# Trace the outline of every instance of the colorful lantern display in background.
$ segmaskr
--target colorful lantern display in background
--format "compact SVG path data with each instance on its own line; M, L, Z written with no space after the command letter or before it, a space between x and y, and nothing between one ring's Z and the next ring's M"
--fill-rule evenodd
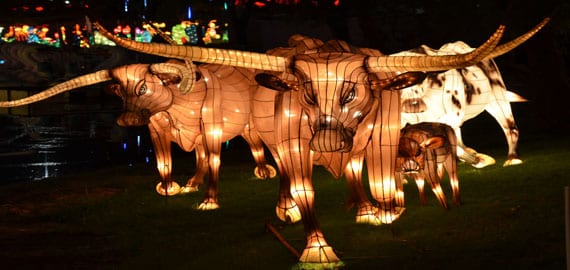
M239 67L252 68L282 73L283 77L268 74L256 76L258 83L277 88L280 92L276 93L260 88L256 94L254 109L269 104L273 107L273 127L269 127L275 136L269 140L261 133L265 143L270 147L279 165L282 186L287 186L292 200L289 204L297 206L305 225L307 244L299 260L303 263L315 263L332 267L340 261L317 224L314 209L314 191L311 183L313 160L313 153L324 162L328 161L329 168L346 169L350 160L361 160L366 155L371 193L380 206L373 215L381 222L390 223L401 214L395 206L396 183L394 177L394 169L398 144L400 124L400 101L398 92L388 90L410 86L424 77L412 72L396 76L391 72L445 70L464 67L475 64L491 54L497 56L507 52L520 44L515 42L495 48L505 28L501 26L492 37L479 48L470 53L448 56L372 56L350 52L339 43L337 48L327 47L319 48L320 53L309 54L297 53L297 48L273 51L278 56L229 50L211 49L186 46L174 49L169 46L139 43L115 37L101 28L102 33L119 45L137 51L156 55L200 62L226 64ZM254 123L259 130L269 130L254 115ZM287 67L293 65L298 72L294 75L286 73ZM370 88L379 90L379 95L373 95ZM528 38L538 30L527 33Z
M176 43L180 45L185 44L193 44L193 45L197 44L199 40L198 35L197 27L199 24L198 22L186 21L182 21L181 23L176 25L172 27L172 38Z
M52 37L49 36L50 27L44 24L37 27L29 25L12 25L7 28L0 26L0 42L10 42L31 43L47 45L57 47L64 45L70 45L76 47L89 48L95 45L99 45L114 46L114 43L107 40L96 33L98 31L88 31L85 26L78 24L74 24L68 38L66 26L60 26L58 31L54 32ZM165 33L179 44L185 44L196 45L201 41L207 44L229 43L229 23L224 23L222 28L216 24L216 20L211 20L208 28L199 28L201 22L185 20L178 24L174 25L170 32ZM117 36L128 38L132 38L139 42L151 42L154 33L147 31L147 23L143 23L141 27L134 27L134 33L130 25L117 25L113 31ZM165 23L151 23L154 27L160 29L166 27Z

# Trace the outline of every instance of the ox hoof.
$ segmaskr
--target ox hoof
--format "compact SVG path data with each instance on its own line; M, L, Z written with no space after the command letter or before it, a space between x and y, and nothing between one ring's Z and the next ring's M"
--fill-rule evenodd
M276 169L272 166L267 164L266 166L265 164L265 168L261 168L257 167L254 169L254 174L258 179L262 179L273 178L277 175L277 173Z
M214 210L219 208L219 204L215 200L211 199L206 199L196 208L199 210L207 211L212 210Z
M296 265L291 268L293 270L305 270L309 269L313 270L313 269L317 270L324 269L343 269L345 265L342 261L337 261L339 262L318 263L310 263L300 262Z
M398 219L405 211L405 207L395 207L394 209L390 210L379 210L377 214L376 214L378 219L379 218L382 224L390 224L394 221Z
M503 167L515 165L519 165L523 163L523 161L521 159L517 158L514 158L506 160L504 164L503 163Z
M488 166L493 165L496 163L494 158L485 154L480 153L476 153L475 155L478 159L478 162L474 164L472 164L473 167L478 168L482 168Z
M171 182L169 183L167 188L164 188L163 186L163 182L159 182L156 186L156 192L163 196L172 196L178 194L180 191L180 186L175 182Z
M381 225L382 223L380 219L374 214L367 214L363 215L357 215L356 220L357 223L366 224L377 226Z
M284 222L289 223L295 223L301 220L301 214L299 209L297 205L288 208L284 208L277 206L276 209L276 214L279 219Z
M376 213L378 210L377 208L371 205L365 205L367 206L360 207L356 215L356 223L361 223L373 225L381 225L381 221L376 217Z
M345 265L337 256L334 251L332 247L327 245L328 246L312 246L304 249L299 259L299 263L292 269L338 269Z
M196 192L199 190L198 187L187 186L181 187L179 194L180 193L181 194L186 194Z

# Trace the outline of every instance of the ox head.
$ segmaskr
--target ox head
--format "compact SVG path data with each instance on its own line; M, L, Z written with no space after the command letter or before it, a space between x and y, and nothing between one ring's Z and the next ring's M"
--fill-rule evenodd
M149 65L147 64L134 64L112 69L109 73L116 83L110 84L109 89L123 100L123 112L117 120L118 125L123 126L139 126L148 124L152 115L158 112L167 110L172 104L176 89L181 83L189 72L183 65L167 63Z
M173 95L178 91L185 93L189 92L194 85L195 73L183 64L173 63L161 63L159 64L136 64L123 66L108 70L102 70L66 81L34 95L18 100L0 102L0 107L14 107L34 103L62 93L83 87L111 81L110 90L123 99L124 107L124 113L116 120L120 126L137 126L147 124L151 115L167 108L172 104Z
M397 169L401 171L405 174L416 174L423 170L426 153L426 151L436 149L444 146L445 142L445 138L442 136L424 137L426 136L402 136L400 139L398 148Z
M256 81L262 86L279 91L300 90L299 101L307 113L314 134L309 144L312 150L322 152L347 152L351 150L353 143L353 137L359 124L370 111L375 94L373 91L382 89L397 90L422 81L424 77L424 72L408 72L393 78L380 80L369 69L366 64L367 56L363 55L344 52L330 52L326 53L319 53L301 54L296 56L293 63L293 69L294 80L286 80L272 74L264 73L256 75Z

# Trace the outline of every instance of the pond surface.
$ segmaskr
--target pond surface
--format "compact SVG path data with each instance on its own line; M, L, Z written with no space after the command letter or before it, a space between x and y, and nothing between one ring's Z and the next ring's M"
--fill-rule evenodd
M146 127L133 127L125 128L115 125L115 112L95 112L86 113L70 113L63 115L41 116L24 116L0 115L0 185L12 182L40 180L83 170L112 165L123 165L128 166L138 162L151 163L154 159L151 145Z

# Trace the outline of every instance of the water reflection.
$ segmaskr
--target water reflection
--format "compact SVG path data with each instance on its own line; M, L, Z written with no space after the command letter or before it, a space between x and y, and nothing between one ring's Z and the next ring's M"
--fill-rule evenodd
M59 104L71 108L82 108L69 110L53 115L0 115L0 185L12 182L39 180L71 173L83 170L96 168L113 164L131 166L137 163L150 163L154 161L153 154L147 127L131 127L127 128L119 127L115 122L116 116L120 114L121 106L120 100L115 97L106 97L104 103L97 99L99 106L92 108L75 103ZM44 104L39 106L56 106L53 104ZM88 100L80 99L80 104Z

